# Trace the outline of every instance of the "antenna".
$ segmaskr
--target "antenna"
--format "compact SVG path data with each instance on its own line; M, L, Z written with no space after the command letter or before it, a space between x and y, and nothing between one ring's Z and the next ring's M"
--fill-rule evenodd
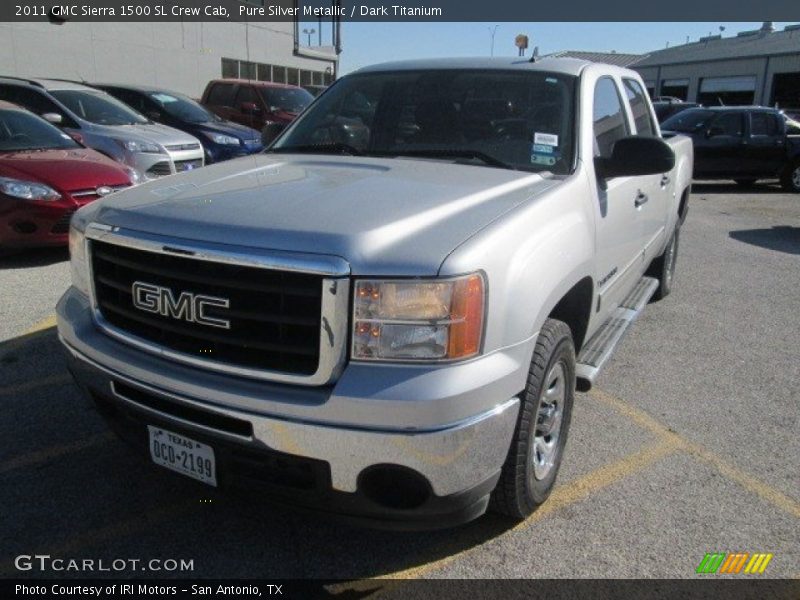
M531 57L528 62L535 63L539 58L539 47L535 46L532 53Z

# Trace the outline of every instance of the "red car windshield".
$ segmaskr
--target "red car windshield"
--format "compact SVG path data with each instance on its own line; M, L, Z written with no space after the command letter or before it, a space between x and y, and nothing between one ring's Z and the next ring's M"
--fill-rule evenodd
M72 149L80 147L74 140L54 126L34 115L20 110L6 109L0 109L0 152L12 152L30 150L59 149Z

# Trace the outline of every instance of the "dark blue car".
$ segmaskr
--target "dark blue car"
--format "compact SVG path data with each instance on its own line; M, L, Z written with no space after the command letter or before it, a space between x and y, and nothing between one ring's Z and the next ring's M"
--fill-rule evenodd
M201 140L205 153L205 163L209 164L251 154L262 150L261 134L256 130L221 118L190 98L182 94L154 87L110 84L97 84L93 86L105 91L155 122L161 123L189 133Z

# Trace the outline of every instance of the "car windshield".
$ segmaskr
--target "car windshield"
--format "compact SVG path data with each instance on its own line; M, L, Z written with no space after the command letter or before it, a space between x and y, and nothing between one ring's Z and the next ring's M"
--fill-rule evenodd
M269 150L273 152L336 152L380 156L412 156L532 171L549 171L561 174L570 173L573 163L575 78L567 75L532 71L453 69L368 73L352 75L339 81L302 115Z
M694 132L704 128L715 114L714 111L698 109L688 109L673 116L664 121L661 125L662 130L669 130L687 133Z
M167 113L172 116L181 121L193 123L206 123L212 121L221 121L221 119L193 100L183 95L170 92L157 92L149 94L149 97Z
M71 111L84 120L101 125L123 125L148 123L147 119L124 104L103 92L92 92L80 90L55 90L50 93Z
M42 119L32 114L18 110L0 110L0 152L11 152L27 150L54 149L71 149L81 147L74 140L54 126Z
M308 91L298 88L282 88L260 87L259 91L265 103L270 107L272 112L275 112L275 108L284 111L292 113L298 113L305 109L315 98Z
M800 135L800 123L796 120L786 117L787 135Z

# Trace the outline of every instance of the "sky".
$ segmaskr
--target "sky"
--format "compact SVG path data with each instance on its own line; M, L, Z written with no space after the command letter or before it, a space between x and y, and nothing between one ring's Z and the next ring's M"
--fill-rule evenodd
M622 53L643 53L686 43L707 35L720 33L720 27L724 27L723 36L734 36L737 32L761 28L762 22L667 23L663 22L629 23L465 23L426 23L392 22L379 23L343 22L342 27L342 53L340 57L340 75L367 65L399 59L469 56L489 56L491 51L491 30L497 26L494 42L494 56L516 56L518 51L514 44L514 37L520 33L528 35L530 41L527 57L536 45L541 55L563 50L602 51L616 51ZM775 27L778 31L790 23L776 23Z

